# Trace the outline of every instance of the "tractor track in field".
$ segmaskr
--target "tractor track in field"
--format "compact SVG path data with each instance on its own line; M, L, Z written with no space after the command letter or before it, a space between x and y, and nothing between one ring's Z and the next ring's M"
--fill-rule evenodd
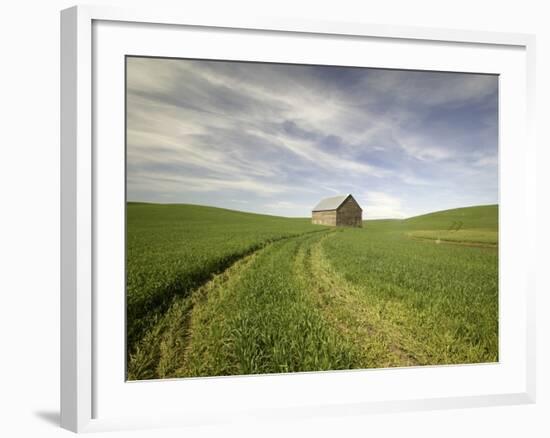
M403 347L400 339L390 334L395 331L390 328L391 323L383 318L375 307L366 299L364 290L350 283L334 271L324 254L322 246L325 239L335 238L336 233L327 233L297 256L297 272L301 271L310 291L329 324L336 328L358 351L362 368L375 367L409 366L418 364L416 358Z
M498 243L473 242L467 241L460 241L444 239L437 239L429 237L424 237L407 234L407 238L417 241L425 243L439 244L448 245L453 245L467 247L479 248L498 249L499 247Z
M340 276L332 267L323 252L323 242L338 235L338 230L322 230L273 240L240 258L223 271L215 274L206 282L185 297L175 297L173 303L152 328L142 339L129 363L129 380L135 380L196 376L188 364L201 362L203 354L212 361L212 352L202 351L193 340L200 340L211 324L217 323L206 317L203 311L213 293L217 300L231 299L231 291L261 254L272 249L275 244L282 241L298 240L296 253L292 255L292 268L289 274L298 280L300 287L309 298L311 305L318 309L326 323L347 347L356 359L353 368L373 368L417 365L419 361L402 345L410 345L393 325L394 321L366 296L365 288L352 284ZM213 316L224 319L224 315Z
M162 292L155 294L156 299L149 302L148 307L150 314L141 316L145 322L142 327L129 329L127 335L127 359L131 361L131 356L136 354L136 349L146 336L148 331L154 329L154 325L167 313L175 301L188 298L206 285L218 276L223 274L241 261L278 242L314 234L326 232L326 229L321 229L298 234L285 236L268 239L251 246L246 250L234 254L225 258L214 265L209 272L200 272L190 273L191 285L183 287L179 286L177 281L162 288ZM130 311L130 306L134 309L140 306L127 304L128 308L126 313L136 313Z
M155 324L144 334L128 360L128 380L138 380L174 377L174 373L180 373L184 369L193 335L192 324L193 311L196 305L207 300L210 290L224 288L229 284L237 280L242 272L249 266L258 255L272 247L276 243L300 238L305 236L329 233L325 228L300 234L271 239L259 245L244 253L221 271L213 272L209 279L191 291L185 296L174 296L172 302L162 314L158 316Z

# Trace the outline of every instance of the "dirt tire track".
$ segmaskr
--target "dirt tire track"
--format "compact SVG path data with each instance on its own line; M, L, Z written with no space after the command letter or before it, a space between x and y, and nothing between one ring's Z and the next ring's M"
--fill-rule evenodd
M301 252L297 258L297 272L303 279L328 322L336 328L343 336L349 340L358 351L361 362L361 367L384 367L409 366L418 364L417 359L403 346L406 340L396 333L395 327L389 320L385 319L379 305L369 301L366 296L365 290L350 283L343 278L332 267L324 255L322 247L324 240L337 237L337 232L324 234L312 245Z
M404 339L403 335L385 315L379 304L370 302L363 288L354 285L345 280L332 267L324 255L322 246L325 239L334 238L339 234L337 230L323 231L288 237L282 240L299 239L300 243L293 261L294 268L289 274L296 277L313 305L319 310L327 323L355 358L353 368L374 368L416 365L418 361L403 345L415 346L411 340ZM271 249L275 242L271 242L240 259L197 289L187 297L174 299L173 303L141 341L129 362L128 379L135 380L195 376L187 364L202 360L202 355L212 360L212 353L193 348L195 336L200 339L202 332L211 324L215 326L215 321L209 320L203 313L210 296L214 293L223 300L230 299L232 287L261 254ZM227 316L215 314L214 318L224 318Z
M213 290L225 291L230 289L230 285L238 279L243 271L247 269L260 254L270 249L275 243L300 238L310 235L325 234L325 229L271 240L251 252L240 258L223 271L213 275L211 279L193 291L186 297L174 297L167 311L157 317L156 321L139 342L129 359L127 376L128 380L138 380L179 377L187 375L186 365L196 327L193 316L197 305L205 302Z

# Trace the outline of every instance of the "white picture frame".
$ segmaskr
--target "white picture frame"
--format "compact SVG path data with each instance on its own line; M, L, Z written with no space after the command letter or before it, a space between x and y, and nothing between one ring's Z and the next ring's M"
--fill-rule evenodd
M246 17L230 21L214 15L199 16L180 11L134 10L105 7L79 6L61 11L61 426L75 432L217 423L237 418L280 419L333 415L530 403L535 401L534 251L535 233L535 148L533 133L535 38L531 35L389 26L360 23L317 22L305 20ZM198 44L191 55L214 58L285 60L276 54L277 39L303 39L305 44L316 44L313 40L334 38L337 45L370 43L396 46L386 58L380 56L378 63L401 68L415 68L405 55L405 47L416 47L430 56L430 50L436 50L443 56L424 63L422 68L461 71L470 71L480 64L482 72L501 74L504 94L514 80L516 90L501 100L501 158L500 167L502 256L500 270L512 271L499 286L510 289L501 302L501 349L513 345L499 364L455 367L424 367L414 370L379 370L326 373L301 373L291 376L267 376L188 380L185 391L203 391L213 397L207 402L196 401L192 407L174 404L172 410L162 403L115 412L122 400L153 400L161 394L169 393L168 400L182 391L181 381L149 382L124 382L124 371L118 367L123 361L119 343L109 344L103 333L120 331L124 311L118 300L105 312L106 300L96 298L110 278L102 268L102 237L112 232L113 241L120 241L121 227L103 231L102 211L116 204L116 198L108 199L103 187L120 185L120 155L97 154L97 147L108 142L117 150L124 127L117 117L107 117L102 110L107 104L100 90L108 90L113 99L123 99L124 89L119 89L121 77L102 83L110 68L119 69L108 59L119 59L121 54L149 54L162 46L166 52L173 50L164 38L172 37L180 30L199 32L203 38L222 32L233 32L235 40L250 41L251 54L231 53L218 45ZM412 385L411 375L418 381L434 379L434 387L424 394ZM511 231L518 221L529 222L528 230L517 240ZM473 60L470 66L461 63L460 56L448 56L443 53L454 48ZM377 395L391 379L400 390L385 397ZM255 55L253 41L266 37L270 44ZM373 389L371 398L348 390L358 385ZM457 388L449 392L442 383L450 378L457 379ZM337 55L328 52L317 56L312 49L309 62ZM287 397L290 387L299 388L306 396ZM475 392L465 381L488 383ZM236 392L243 394L229 406L226 396ZM289 53L289 61L299 62L300 52ZM325 398L313 389L324 385ZM132 39L120 37L119 32L131 32ZM394 53L402 53L404 58L397 63ZM364 381L365 372L378 377ZM127 52L127 41L132 41L132 52ZM108 128L102 117L112 121ZM267 392L271 401L261 399ZM110 390L115 379L117 389ZM111 106L117 112L119 103ZM141 38L147 28L147 38Z

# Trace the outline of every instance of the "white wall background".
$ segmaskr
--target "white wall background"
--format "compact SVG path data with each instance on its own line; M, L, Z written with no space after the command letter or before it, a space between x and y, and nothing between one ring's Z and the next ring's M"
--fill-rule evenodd
M3 3L0 31L0 294L0 437L46 437L71 435L57 427L59 412L59 124L59 10L74 4L70 0L28 1ZM261 431L261 436L420 436L424 437L511 436L550 437L550 360L550 318L546 315L550 309L548 270L550 240L544 219L550 211L544 201L549 199L550 175L549 129L550 27L544 1L462 0L458 1L420 0L353 1L281 0L266 2L249 0L145 1L95 1L100 4L190 8L233 16L241 13L335 20L533 33L537 34L537 104L539 206L538 249L538 400L537 405L320 419L271 425ZM109 437L136 436L259 436L258 424L238 424L227 428L206 427L193 429L110 433Z

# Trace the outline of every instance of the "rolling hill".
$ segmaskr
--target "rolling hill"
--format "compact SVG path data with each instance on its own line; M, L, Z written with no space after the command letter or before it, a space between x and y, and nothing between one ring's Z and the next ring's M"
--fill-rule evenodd
M498 206L483 206L441 211L404 220L366 221L363 229L335 228L312 225L309 218L297 219L254 214L203 206L129 203L127 207L127 314L128 378L132 380L160 378L445 364L494 362L498 357Z

